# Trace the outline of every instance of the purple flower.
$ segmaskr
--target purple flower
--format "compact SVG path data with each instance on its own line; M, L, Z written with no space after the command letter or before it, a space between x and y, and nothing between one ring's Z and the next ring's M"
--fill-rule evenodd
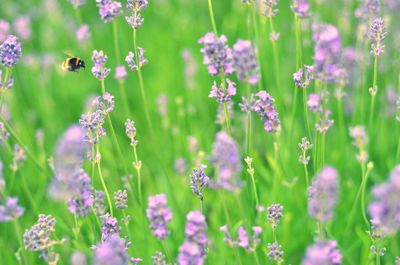
M338 31L336 27L329 25L313 24L313 39L315 43L314 56L314 69L316 77L321 80L329 83L336 82L341 70L339 65L341 45L341 39Z
M314 78L314 67L312 66L304 65L305 72L304 74L303 68L300 68L297 72L293 74L293 79L295 83L295 86L299 88L308 88L311 82Z
M18 205L18 197L6 197L4 205L0 205L0 222L6 222L16 220L21 216L22 216L25 210L24 208ZM0 195L2 192L0 187L0 189Z
M193 193L202 201L203 199L203 189L207 186L209 181L209 177L205 174L204 169L207 166L202 165L197 169L198 168L193 169L192 175L191 173L190 176L190 187Z
M114 198L115 204L117 209L126 209L127 207L127 190L119 190L114 193Z
M86 257L84 253L79 252L75 252L71 255L70 260L70 264L73 265L85 265L87 264L86 259Z
M175 160L174 166L175 170L179 175L183 175L186 174L187 170L187 163L185 159L183 158L179 158Z
M81 26L76 30L75 35L77 39L80 43L83 43L89 40L90 38L89 26L86 24L85 24Z
M95 190L92 195L92 203L93 211L94 211L96 215L100 216L105 214L106 210L106 206L104 202L105 197L105 193L103 191L99 191Z
M261 118L264 124L264 127L265 131L274 133L280 131L280 122L278 113L276 110L275 105L275 101L266 91L262 90L255 95L259 98L254 102L254 110Z
M114 20L118 15L122 14L122 7L121 3L117 1L107 0L96 0L96 3L99 8L99 14L104 23L108 23Z
M232 99L232 95L233 97L236 93L236 84L229 79L225 79L229 87L225 88L225 84L221 84L219 88L214 80L209 96L211 98L216 98L217 102L221 103L230 102Z
M11 170L15 172L22 167L23 164L26 159L26 157L25 150L22 148L17 144L15 144L14 147L14 151L12 164L10 166Z
M92 73L96 78L101 80L106 78L110 72L110 70L109 68L105 68L104 66L107 60L107 57L102 50L100 51L94 50L93 53L92 58L93 66L91 70Z
M179 250L178 260L178 264L183 265L190 265L194 264L199 265L203 264L204 262L206 251L206 246L208 241L206 233L206 226L205 217L198 211L192 211L187 214L187 221L185 229L185 241Z
M10 29L10 24L5 20L0 19L0 43L1 43L6 40L7 37L9 33Z
M114 237L112 236L118 236L121 230L121 228L118 224L118 222L116 218L112 217L107 213L107 214L101 216L101 228L102 242L104 242L108 241Z
M184 62L184 71L185 85L188 89L192 89L194 88L196 83L195 81L195 77L197 70L197 66L196 61L191 50L187 49L184 49L181 53L182 58Z
M254 111L255 100L254 99L254 94L251 94L249 98L249 99L244 98L246 97L242 97L242 103L239 103L239 106L242 111L246 113L248 113L252 111Z
M284 253L282 249L282 246L278 244L279 243L275 241L275 242L267 244L268 254L267 253L268 258L272 261L276 261L279 265L283 260L283 255Z
M93 262L94 265L126 265L130 264L129 259L127 252L126 242L122 239L117 236L119 235L111 235L108 241L104 242L104 241L95 247L95 250Z
M167 199L165 194L157 194L159 195L150 196L148 199L148 207L146 211L146 214L149 220L151 229L154 236L161 240L165 239L168 236L170 232L167 226L172 219L173 215L170 209L167 205Z
M331 241L318 242L312 245L307 248L306 254L301 264L304 265L322 265L320 264L329 265L340 265L342 262L342 257L337 245L336 241L330 240Z
M55 225L56 221L51 215L47 215L39 214L38 218L38 222L29 229L25 230L25 232L23 236L25 249L33 252L36 251L43 251L53 246L56 242L51 239L52 234L55 230Z
M322 116L319 120L315 125L317 132L318 132L322 134L327 132L330 127L334 124L334 120L330 120L329 117L332 114L330 110L325 110Z
M134 29L138 29L144 22L144 18L142 18L140 13L135 13L129 16L125 16L125 18L129 25Z
M71 213L76 214L79 218L88 214L92 205L91 182L89 176L81 169L74 177L76 186L74 188L74 193L71 199L68 203L68 208Z
M307 101L307 105L310 110L314 112L321 112L322 110L322 100L319 94L315 94L311 93L310 95L309 93L309 97Z
M297 17L302 18L308 17L310 15L309 11L310 7L310 5L307 0L293 0L293 2L291 6L291 8Z
M233 64L239 80L248 82L250 84L256 84L259 79L259 68L258 66L255 48L252 46L250 41L238 40L233 47Z
M127 119L127 121L125 123L125 132L127 136L131 141L131 146L133 146L137 145L138 141L136 138L136 131L135 122L129 119Z
M115 68L115 72L114 77L116 80L121 81L125 79L126 79L127 75L126 67L124 65L120 65Z
M375 56L379 56L384 53L384 49L385 47L381 42L386 38L387 34L384 20L381 18L376 18L374 20L370 26L370 38L372 42L371 47L371 51L370 53Z
M366 147L368 143L368 135L367 135L365 127L361 125L356 125L358 126L350 127L349 129L350 135L353 140L352 144L359 149L360 153L356 156L357 160L361 163L363 163L367 162L368 158L368 153L366 149Z
M262 232L262 228L257 226L252 227L253 234L254 235L250 238L246 230L241 226L239 227L237 232L238 236L237 240L234 240L229 233L227 225L224 225L218 229L224 233L224 241L231 247L238 247L236 246L243 248L248 251L253 252L255 251L258 245L261 241L260 239L260 235Z
M136 71L142 68L143 66L144 65L148 63L148 60L144 58L144 54L145 50L140 47L138 47L138 58L139 62L138 65L134 58L135 56L135 54L134 53L130 51L128 55L129 56L126 56L125 60L132 71Z
M154 255L152 257L152 264L155 265L167 265L166 260L166 258L164 254L158 251L156 251Z
M4 123L2 122L0 122L0 143L5 143L8 139L10 136L10 134L5 127ZM1 76L0 74L0 78L1 80ZM1 69L0 71L1 73Z
M222 188L229 191L233 191L237 189L241 186L238 176L241 170L241 161L239 152L238 147L235 141L226 133L226 132L222 131L217 133L215 143L214 141L211 157L211 161L213 165L218 173L218 179L212 181L212 186L216 188Z
M273 8L278 4L278 0L263 0L262 2L264 5L264 10L263 15L269 18L275 16L278 12L278 10Z
M133 12L138 12L144 10L148 5L148 1L146 0L127 0L127 8Z
M280 220L283 216L283 206L279 204L272 204L267 210L268 212L267 219L273 229L276 229L280 221Z
M389 178L387 182L375 186L372 190L372 195L374 199L369 205L368 210L372 218L374 225L378 227L382 232L384 234L389 236L395 234L400 228L400 209L399 205L400 197L400 165L397 165L392 171Z
M84 0L66 0L75 8L77 8L85 4L86 1Z
M333 211L335 206L337 202L338 192L338 174L336 170L332 167L325 167L314 179L311 186L308 189L308 211L310 216L321 222L327 222L333 218Z
M26 40L30 38L31 36L32 31L31 28L31 22L30 17L26 15L21 15L23 16L19 16L14 22L14 28L17 36L19 36L22 40Z
M0 64L6 67L11 67L15 66L21 57L22 54L21 45L16 36L12 35L8 35L6 39L0 46Z
M208 66L208 70L210 74L216 76L216 75L225 74L230 75L233 71L232 56L232 52L230 48L226 44L227 38L223 35L219 37L212 32L210 32L205 34L202 38L199 39L199 43L205 46L200 50L204 58L202 62Z

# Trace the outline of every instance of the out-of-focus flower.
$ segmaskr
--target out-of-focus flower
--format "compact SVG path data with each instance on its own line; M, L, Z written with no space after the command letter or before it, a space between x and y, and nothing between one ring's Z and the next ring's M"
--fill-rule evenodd
M155 265L167 265L166 260L166 258L164 254L158 251L156 251L154 255L152 257L152 264Z
M264 124L264 127L265 131L274 133L279 132L281 128L280 126L280 122L278 113L276 110L275 105L275 101L269 93L263 90L261 90L255 95L257 98L254 103L254 110L261 118Z
M75 8L77 8L85 4L86 0L66 0Z
M99 14L104 23L108 23L114 20L118 15L122 14L122 7L121 3L117 1L107 0L96 0L96 4L99 8Z
M309 163L310 158L311 157L306 155L306 152L314 146L308 141L307 137L303 137L298 145L302 152L298 160L301 164L306 165Z
M185 159L183 158L179 158L175 160L175 162L174 167L176 172L181 175L185 175L187 171L188 167L187 169L187 163Z
M127 207L127 190L119 190L114 193L114 198L115 204L117 209L126 209Z
M105 214L106 210L105 200L105 194L103 191L99 191L95 190L92 195L92 203L93 211L94 211L96 215L100 216Z
M183 244L179 249L178 259L178 264L182 265L186 265L197 264L199 265L204 263L206 252L206 246L208 241L206 233L206 226L205 217L198 211L192 211L187 214L187 221L185 229L185 240Z
M92 203L91 186L90 177L83 170L79 170L74 177L76 181L76 184L72 198L68 201L68 208L71 213L75 214L80 217L84 216L89 213Z
M239 106L242 111L246 113L248 113L255 110L254 109L255 103L254 94L251 94L249 98L250 99L246 99L246 97L242 97L242 103L239 103Z
M144 58L144 54L145 50L140 47L138 47L138 55L137 53L138 59L138 64L136 59L136 62L134 58L136 54L130 51L128 55L129 56L126 56L125 60L132 71L136 71L142 68L143 66L144 65L148 63L148 60Z
M168 208L167 203L167 197L163 194L157 194L159 195L150 196L148 199L148 207L146 211L147 216L150 222L150 226L154 235L161 240L165 239L169 234L170 232L167 226L172 219L173 215L172 216L172 211Z
M322 99L320 95L319 94L315 94L311 93L310 95L309 93L309 97L307 101L307 105L310 110L314 112L321 112L322 110Z
M23 16L19 16L14 22L14 28L17 36L21 38L22 40L26 40L30 38L31 36L32 31L31 26L31 21L30 17L26 15L21 15Z
M23 164L26 159L26 157L25 150L22 148L17 144L15 144L14 147L14 151L12 164L10 166L11 170L15 172L22 167Z
M310 216L321 222L326 222L332 219L334 214L333 210L337 202L338 192L338 174L336 170L332 167L325 167L314 179L311 186L308 189L308 211Z
M197 169L195 168L190 176L190 187L193 193L202 201L203 199L203 189L207 186L209 181L209 177L205 174L204 170L206 166L202 165Z
M1 43L6 40L7 35L8 36L10 29L10 24L5 20L0 19L0 43Z
M79 252L75 252L71 255L70 260L71 265L85 265L87 264L86 259L86 257L84 253Z
M293 0L291 7L292 11L294 12L297 17L302 18L308 17L310 15L309 8L310 10L310 5L307 0Z
M131 141L131 146L136 146L138 142L137 138L136 140L136 136L137 130L136 132L135 122L129 119L127 119L127 121L125 123L125 132L127 136Z
M195 85L195 80L194 80L197 70L197 64L192 52L188 49L184 49L181 54L182 57L184 62L184 72L185 84L188 89L193 89Z
M22 53L21 46L21 44L16 36L12 35L8 35L5 40L0 46L0 64L6 67L11 67L15 66L21 57Z
M319 120L315 125L317 132L321 133L322 134L326 133L330 127L334 124L334 120L330 120L329 117L332 114L330 110L325 110L322 116Z
M119 81L122 81L126 79L127 75L126 67L124 65L120 65L115 68L115 71L114 78Z
M16 220L21 216L22 216L25 210L24 208L19 205L18 204L18 197L6 197L4 205L0 205L0 222L6 222ZM2 193L1 187L0 186L0 196Z
M341 39L337 28L332 25L313 24L313 39L315 43L314 56L314 71L316 78L329 83L337 82L341 69L339 64L340 58L341 43Z
M399 220L400 212L399 204L400 198L400 165L397 165L392 171L389 178L387 182L375 186L372 190L373 201L369 205L368 210L372 218L374 225L385 235L389 236L395 234L400 228L400 218Z
M54 245L59 242L52 240L52 236L55 231L55 225L56 221L51 215L47 215L39 214L38 218L38 222L29 229L25 230L25 232L23 236L25 249L33 252L37 251L41 251L41 257L47 258L45 257L49 255L44 252L48 250ZM56 257L53 258L57 259Z
M233 63L235 71L239 80L247 82L254 85L258 82L259 78L259 70L255 48L252 46L250 41L242 40L238 40L233 47Z
M278 9L275 9L275 7L278 3L278 0L264 0L262 1L264 8L263 15L269 18L274 16L278 13Z
M0 122L0 143L5 143L8 139L10 136L10 134L5 127L4 123L2 122ZM1 74L0 75L0 80L1 78ZM1 72L1 69L0 71Z
M90 35L89 26L86 24L85 24L81 26L76 30L75 35L77 39L80 43L84 43L88 41L90 39Z
M272 42L277 42L280 36L280 33L278 32L271 32L269 35L269 40Z
M262 228L257 226L252 226L253 235L250 239L247 232L241 225L238 229L237 233L238 235L237 240L234 240L230 234L227 225L224 225L218 229L224 233L224 241L231 247L240 247L250 252L254 252L261 241L260 236L262 232Z
M318 242L313 245L309 246L306 251L305 257L303 258L302 265L316 265L320 264L329 265L338 265L342 264L342 256L339 249L337 248L337 244L335 240L326 241Z
M233 72L232 52L230 48L226 44L227 39L226 36L222 35L220 37L216 36L213 32L207 32L203 37L199 39L199 43L205 46L200 50L203 55L203 63L208 66L208 70L211 75L230 74Z
M221 84L219 88L214 80L209 96L211 98L216 98L216 99L219 103L223 103L230 102L232 99L232 95L233 97L236 93L236 84L229 79L226 79L227 84L228 84L227 88L225 88L225 84Z
M139 12L145 9L148 5L148 1L146 0L127 0L127 8L133 12Z
M14 85L14 80L13 76L11 76L7 79L9 80L4 80L4 84L3 81L2 71L0 68L0 93L5 91L8 90L12 89L12 88Z
M239 152L238 147L235 141L226 133L226 132L222 131L217 133L215 143L214 141L211 157L211 162L215 168L218 173L218 179L209 180L211 187L222 188L229 191L233 191L240 188L241 184L238 178L241 168L241 161Z
M118 237L118 235L111 235L108 241L104 241L96 246L94 247L95 252L94 254L93 265L130 265L126 244L124 240Z
M110 72L110 70L109 68L105 68L104 66L107 60L107 57L102 50L100 51L94 50L92 56L93 67L92 67L91 71L92 73L96 78L101 80L106 78Z
M368 160L368 153L366 149L368 142L368 136L366 132L365 127L361 125L356 125L358 126L350 127L349 129L350 135L353 140L353 144L359 151L359 155L358 153L356 157L358 161L362 164L366 163Z

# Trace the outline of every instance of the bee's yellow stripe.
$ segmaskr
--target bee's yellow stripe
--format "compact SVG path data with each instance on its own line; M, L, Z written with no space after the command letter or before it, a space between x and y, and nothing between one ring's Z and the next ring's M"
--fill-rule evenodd
M76 61L75 66L79 66L78 65L80 61L80 58L76 58Z

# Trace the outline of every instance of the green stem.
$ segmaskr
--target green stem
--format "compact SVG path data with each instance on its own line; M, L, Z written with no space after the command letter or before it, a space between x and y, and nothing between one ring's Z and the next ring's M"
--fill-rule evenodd
M272 41L273 54L274 60L275 74L276 82L277 86L278 86L276 91L280 91L281 87L280 82L280 72L278 52L277 50L276 43L275 41ZM270 16L269 19L270 29L270 33L271 33L275 32L273 24L272 16Z
M142 197L141 180L141 165L138 164L141 163L138 158L136 147L136 144L134 144L133 147L135 162L135 166L134 166L136 170L138 179L137 190L138 188L138 194L140 206L142 206Z
M101 171L101 164L100 160L98 161L96 161L99 177L104 191L105 192L109 207L111 216L113 216L113 209L110 195L106 184L105 183L104 178ZM96 147L96 154L99 154L99 149L97 144Z
M374 56L374 69L373 80L373 84L372 88L373 90L377 89L376 90L371 96L370 114L369 121L369 127L371 128L373 120L374 114L374 104L377 91L378 90L377 85L377 76L378 60L378 56Z
M366 213L365 208L366 210L365 199L365 195L366 185L368 178L369 170L367 169L366 171L365 166L365 164L363 164L362 167L362 175L361 192L361 203L360 205L363 218L364 221L367 227L369 227L369 222Z
M82 19L80 13L79 8L74 8L75 15L77 19L79 26L83 25L82 24Z
M246 154L250 156L251 137L251 114L250 110L247 114L247 122L246 139Z
M215 21L214 13L213 11L212 0L208 0L208 5L210 17L213 30L216 36L218 36L218 33Z
M22 256L23 264L29 264L27 259L22 240L22 235L19 223L18 224L18 220L16 220L12 223L14 223L15 232L17 237L18 242L20 250L21 250Z
M141 94L143 103L144 106L146 119L152 135L153 135L153 129L152 122L150 117L148 105L145 91L143 78L142 75L141 68L138 56L137 35L137 30L133 28L133 33L134 51L136 59L136 64L138 68L137 70L140 89Z

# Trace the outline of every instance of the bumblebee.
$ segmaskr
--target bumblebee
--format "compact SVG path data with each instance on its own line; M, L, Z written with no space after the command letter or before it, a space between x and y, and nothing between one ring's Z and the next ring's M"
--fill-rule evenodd
M85 68L85 63L82 59L74 57L70 57L72 58L67 58L62 64L62 69L65 70L75 72L81 68Z

